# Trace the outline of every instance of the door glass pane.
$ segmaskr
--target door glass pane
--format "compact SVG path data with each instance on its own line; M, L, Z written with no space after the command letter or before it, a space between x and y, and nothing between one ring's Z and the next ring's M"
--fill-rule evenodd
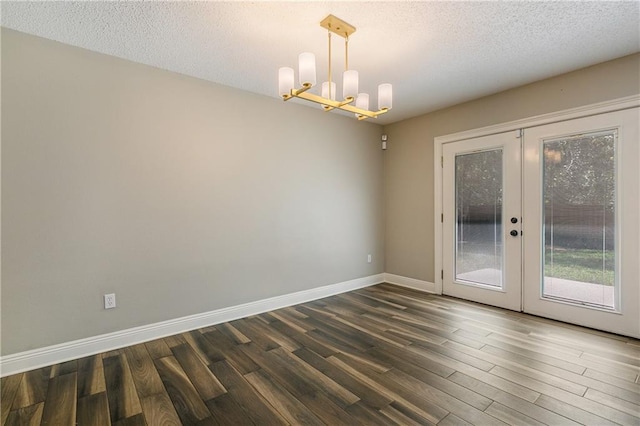
M543 296L578 304L608 308L615 308L615 146L616 132L608 131L548 141L544 141L544 157L543 198L545 210L544 219L544 258L542 292Z
M501 148L494 150L457 155L455 163L456 171L455 181L456 197L456 257L455 272L456 280L500 288L502 287L502 249L503 245L502 228L502 162L503 152Z

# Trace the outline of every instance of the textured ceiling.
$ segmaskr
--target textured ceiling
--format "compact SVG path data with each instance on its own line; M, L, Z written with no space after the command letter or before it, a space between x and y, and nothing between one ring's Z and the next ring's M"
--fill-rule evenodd
M327 14L334 14L358 28L350 40L350 67L360 72L360 92L369 92L376 106L377 83L390 82L394 87L394 109L377 119L379 123L386 124L538 80L640 51L640 2L586 2L582 1L560 2L275 2L15 2L1 1L1 26L92 50L277 98L277 71L280 66L297 67L297 55L306 50L317 55L318 81L326 79L326 31L318 25ZM344 49L340 38L334 45L334 70L342 71Z

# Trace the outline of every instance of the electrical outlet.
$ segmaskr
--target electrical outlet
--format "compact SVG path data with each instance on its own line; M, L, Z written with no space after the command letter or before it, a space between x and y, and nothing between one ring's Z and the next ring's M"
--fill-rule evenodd
M372 255L370 254L368 254L367 258L367 262L370 263L372 262Z
M104 309L111 309L116 307L116 298L115 293L110 293L112 294L105 294L104 297Z

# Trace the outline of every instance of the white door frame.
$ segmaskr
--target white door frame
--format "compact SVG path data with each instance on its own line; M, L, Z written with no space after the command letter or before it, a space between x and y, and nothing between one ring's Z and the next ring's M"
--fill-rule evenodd
M435 275L434 279L435 293L442 294L443 282L441 272L443 268L442 248L443 244L443 234L441 218L443 209L442 186L442 159L443 145L447 143L512 131L584 117L636 107L640 106L640 94L632 96L551 113L500 124L438 137L434 138L434 255ZM640 210L640 201L638 207Z

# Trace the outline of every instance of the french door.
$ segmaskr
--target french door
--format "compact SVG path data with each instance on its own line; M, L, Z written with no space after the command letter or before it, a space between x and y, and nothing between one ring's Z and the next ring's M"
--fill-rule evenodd
M443 293L513 310L521 310L521 238L520 234L521 210L521 149L518 131L446 144L443 149Z
M626 110L529 128L519 131L448 143L443 146L443 230L443 293L492 305L640 338L640 139L638 133L638 108Z

